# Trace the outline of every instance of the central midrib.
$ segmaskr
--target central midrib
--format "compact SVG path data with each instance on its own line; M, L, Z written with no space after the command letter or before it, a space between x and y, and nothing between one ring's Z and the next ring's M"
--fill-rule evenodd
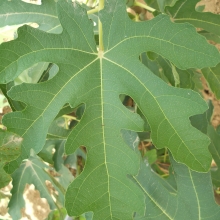
M112 212L111 204L110 191L110 177L108 169L107 156L106 148L105 137L105 131L104 114L104 103L103 86L103 82L102 63L102 59L103 54L101 53L100 52L101 57L100 55L100 76L101 88L100 86L101 92L101 110L102 130L102 135L104 151L104 155L105 159L104 163L106 168L107 175L108 181L107 179L108 189L108 196L110 212L111 219L113 219Z

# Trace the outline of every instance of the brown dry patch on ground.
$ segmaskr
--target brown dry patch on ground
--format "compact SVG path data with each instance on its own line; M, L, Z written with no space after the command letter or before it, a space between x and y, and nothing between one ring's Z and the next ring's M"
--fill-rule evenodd
M197 6L201 5L205 5L204 13L205 12L210 12L216 14L220 14L220 0L200 0L202 1L198 2ZM213 44L217 47L218 50L220 50L220 44L214 44L213 42L209 42Z
M220 14L220 0L204 0L200 1L197 5L205 5L204 13L205 12L211 12L216 14Z
M211 93L208 87L206 82L205 81L203 77L202 82L203 80L204 90L203 94L205 98L205 99L209 99L213 101L212 102L214 106L214 110L212 119L212 123L214 127L218 127L216 126L220 125L220 100L217 100L213 93ZM210 12L216 14L220 14L220 0L202 0L196 5L205 5L204 13L205 12ZM210 43L215 45L220 52L220 44L215 44L215 43L210 41Z
M214 97L212 101L214 106L214 110L212 119L212 123L214 127L216 127L220 125L220 101L218 100Z
M25 203L25 207L21 211L22 216L21 220L41 220L46 219L49 214L50 210L49 204L48 203L45 199L40 197L40 195L39 191L35 190L34 184L30 185L27 184L25 188L23 198L24 196ZM9 220L12 219L8 213L7 204L8 206L9 199L2 199L0 203L0 216L4 217L5 220L6 218ZM11 182L7 187L6 187L0 190L5 193L9 193L12 188ZM49 184L48 183L48 188L50 188Z
M41 220L46 219L50 211L50 208L46 200L46 199L40 197L40 194L38 190L35 190L35 189L34 185L28 185L27 183L24 193L24 198L26 203L25 204L25 208L22 209L22 216L23 216L22 220Z
M12 111L10 107L9 106L5 106L2 110L2 113L0 113L0 122L1 124L2 117L6 114L11 112Z
M202 92L205 99L208 100L208 99L211 100L214 107L212 118L212 124L215 128L220 125L220 100L217 100L214 94L209 90L206 80L204 78L200 79L202 80L204 89Z
M10 217L8 213L8 209L7 207L9 200L9 198L7 197L0 200L0 218L3 217L10 219ZM6 196L10 194L11 193L9 193L12 187L12 186L11 182L9 185L1 189L0 188L0 193L6 195Z
M153 14L147 10L138 6L134 6L132 7L127 9L127 11L135 16L136 14L139 15L139 19L144 20L150 20L154 18ZM146 4L144 0L136 0L139 2L143 4Z

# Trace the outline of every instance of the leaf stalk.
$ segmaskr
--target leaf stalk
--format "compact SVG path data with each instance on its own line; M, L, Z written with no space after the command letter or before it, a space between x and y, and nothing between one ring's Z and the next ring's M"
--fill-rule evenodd
M0 124L0 129L6 130L5 129L6 127L4 125Z
M87 11L88 16L90 14L94 14L98 12L99 11L99 7L97 7L95 8Z
M99 18L99 51L104 51L103 37L103 33L102 24ZM100 12L104 7L104 0L100 0L99 3L99 8L98 8Z
M68 115L63 115L63 117L71 120L79 121L76 117Z
M155 12L157 10L147 5L140 2L135 1L134 4L134 6L138 6L147 10L151 12Z

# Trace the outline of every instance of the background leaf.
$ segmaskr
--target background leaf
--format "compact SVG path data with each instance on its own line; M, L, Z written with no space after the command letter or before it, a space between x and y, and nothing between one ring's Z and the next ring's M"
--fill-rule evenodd
M195 9L196 4L201 0L178 0L174 6L172 7L166 7L166 13L170 14L176 23L177 22L188 22L192 24L196 27L198 27L215 34L220 35L220 25L219 21L220 19L220 15L209 13L211 12L197 12Z
M217 99L220 99L220 62L216 67L210 68L206 68L202 69L202 72L204 76L208 83L211 90L215 95Z
M215 162L218 168L216 171L216 168L211 168L211 175L213 184L217 187L219 187L220 185L220 139L220 133L218 133L218 128L219 130L220 126L219 127L215 129L211 124L211 120L213 113L213 108L214 108L210 100L209 103L209 108L205 113L191 117L191 121L192 125L204 133L208 135L211 141L211 142L209 146L209 151L211 152L213 159Z
M56 9L56 4L54 0L49 0L43 1L43 4L39 6L40 5L34 5L25 3L21 1L13 0L11 1L1 1L0 4L0 27L3 27L7 25L14 25L27 23L32 22L39 24L39 29L50 32L57 33L61 31L61 27L57 16Z
M215 162L218 167L217 171L214 171L214 170L211 172L213 184L217 187L219 187L220 185L220 136L216 131L212 125L209 125L208 128L207 133L211 140L211 145L210 143L209 149L212 155Z
M220 207L216 203L214 197L210 173L199 173L191 170L184 165L177 163L170 157L172 165L177 186L177 190L176 193L170 192L161 184L162 178L159 182L156 174L151 171L149 164L142 163L139 175L134 179L137 184L142 188L145 193L146 197L146 212L144 217L136 216L135 219L141 219L145 220L154 218L163 220L172 219L189 219L196 220L205 218L215 220L219 217Z
M0 179L0 188L2 188L6 186L10 181L11 179L10 175L9 175L5 172L3 168L5 164L13 160L14 160L20 155L21 151L20 147L22 140L19 136L12 133L0 130L0 174L1 172Z
M169 5L173 6L171 5L174 5L177 0L145 0L145 1L147 4L148 5L154 8L159 11L164 12L165 6Z
M13 219L21 219L21 209L25 206L25 202L23 198L23 195L26 184L34 184L36 190L39 190L41 197L46 199L50 206L51 210L57 209L58 204L63 205L64 201L64 194L65 190L57 180L46 172L46 170L51 170L51 168L46 165L43 161L33 153L30 158L24 161L21 165L12 175L13 180L12 185L13 183L13 188L11 191L12 196L9 203L9 213ZM58 194L56 204L46 184L46 180L51 182L54 188ZM61 174L65 176L65 173ZM72 182L72 179L68 180Z

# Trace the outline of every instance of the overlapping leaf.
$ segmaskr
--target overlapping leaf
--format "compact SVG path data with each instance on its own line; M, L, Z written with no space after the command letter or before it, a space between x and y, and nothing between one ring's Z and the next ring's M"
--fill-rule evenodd
M208 111L200 115L194 116L191 118L191 122L193 126L200 130L204 133L208 135L211 141L210 146L209 144L209 149L216 164L218 168L217 169L215 168L211 170L211 175L213 184L217 187L219 187L220 185L220 135L218 132L220 125L216 130L211 124L211 119L213 112L213 106L211 102L209 102L209 107Z
M152 61L147 57L146 53L144 54L142 54L141 59L142 63L145 65L153 72L165 81L168 81L173 87L176 84L177 87L184 88L189 88L193 89L195 88L195 84L193 80L194 75L193 71L189 69L187 70L182 70L174 67L169 61L165 59L160 56L157 56L154 61ZM175 80L175 76L174 72L178 75L179 83L175 82L178 80ZM159 67L163 68L162 69L162 71L159 71Z
M63 205L64 201L64 197L65 189L55 180L53 176L50 175L45 171L51 168L41 161L39 157L33 154L26 160L22 162L21 166L12 174L13 182L12 180L13 188L11 192L12 196L9 203L9 212L13 219L21 219L21 209L25 207L25 202L23 196L24 191L27 184L34 184L36 190L39 190L41 197L46 199L50 206L51 210L56 209L58 204ZM57 192L58 195L52 195L46 185L46 181L50 181L52 185ZM69 180L65 174L66 170L62 175L65 175L66 181L73 181L73 176ZM54 201L53 196L57 196L57 202ZM69 177L71 174L69 171Z
M206 31L203 30L198 32L199 33L204 36L205 36L207 40L209 40L213 41L218 44L220 43L220 36L210 33Z
M211 219L213 220L218 219L220 208L215 201L210 172L206 173L201 173L195 172L186 167L185 165L176 163L170 154L171 167L169 175L169 180L162 178L154 172L152 170L148 161L142 162L138 176L133 178L134 182L139 185L145 194L146 200L145 216L140 216L136 215L134 219L137 220L158 219L163 220L177 220L188 219L192 220L205 219ZM212 114L213 109L211 103L210 103L208 111L201 115L192 118L192 124L206 133L207 131L208 121ZM138 147L135 144L137 136L133 135L134 136L129 135L130 143L130 147ZM128 139L128 135L126 132L126 137L124 134L124 138Z
M195 9L196 4L201 0L178 0L173 7L166 7L166 12L171 15L175 22L188 22L192 24L196 27L198 27L215 34L220 36L220 24L219 19L220 21L220 15L215 14L208 12L197 12Z
M27 23L32 22L38 23L40 26L38 27L42 30L54 32L60 31L60 25L59 20L57 16L56 9L56 4L54 0L44 0L42 6L28 4L21 1L13 0L11 1L1 1L0 4L0 27L3 27L7 25L14 25Z
M0 4L0 27L3 27L7 25L16 25L33 22L38 24L39 25L39 29L46 31L50 33L60 33L62 30L57 14L56 7L56 1L52 0L43 0L42 5L31 5L23 2L21 1L14 0L10 1L1 1ZM98 28L98 16L95 14L90 14L89 17L93 20L94 24L94 30L97 34ZM90 9L90 8L83 4L82 6L88 10Z
M105 8L99 13L103 28L104 51L97 51L93 31L93 23L87 18L86 11L77 4L59 0L57 4L59 19L64 31L60 35L50 34L25 26L18 30L18 40L0 45L0 56L1 60L0 73L0 83L6 83L14 79L27 68L38 62L47 62L56 63L59 67L59 71L56 76L47 82L36 84L23 84L13 87L9 93L11 98L25 103L27 106L25 110L12 113L5 116L3 121L9 130L16 132L24 138L22 149L22 156L7 167L10 173L20 164L21 160L29 156L31 147L38 153L44 144L50 124L65 104L69 103L72 108L84 103L85 109L82 119L69 135L66 144L66 153L71 154L81 145L86 146L88 155L84 171L68 188L66 196L66 207L69 215L77 216L84 212L93 211L93 219L132 219L132 213L137 212L141 214L144 212L143 194L139 188L127 178L127 175L136 175L139 168L139 161L138 156L133 150L128 148L120 134L121 130L143 131L143 120L136 114L131 112L123 106L119 98L120 94L127 94L133 98L150 124L152 140L157 148L168 147L177 161L187 164L192 169L205 172L209 169L211 157L207 149L209 141L207 137L191 126L189 119L191 115L202 113L207 109L207 105L198 94L190 90L177 89L169 86L152 73L139 62L139 55L145 51L153 51L168 59L179 68L184 69L192 67L199 68L216 65L220 59L218 51L206 42L205 38L198 35L193 27L188 24L173 24L167 15L161 15L148 22L134 23L128 18L125 8L125 2L115 0L105 1Z
M165 187L160 183L165 180L158 181L159 176L151 171L149 164L142 164L140 172L138 176L133 180L144 190L146 197L146 209L144 217L138 216L134 218L137 220L160 219L161 220L177 220L188 219L192 220L205 219L215 220L219 218L220 211L220 207L215 202L210 173L199 173L191 170L184 165L177 163L171 158L175 178L177 185L177 189L176 193L171 192Z
M61 117L53 121L49 128L48 133L48 138L53 139L58 139L62 140L67 138L70 132L70 130L64 128L65 126L65 119Z
M46 220L56 220L65 219L65 217L67 213L66 214L66 210L67 209L63 208L62 209L51 211L48 216Z
M173 6L171 5L174 5L177 0L161 0L163 1L159 0L145 0L145 1L147 4L148 5L154 8L159 11L163 12L164 14L164 10L165 6L169 5Z
M211 140L211 143L209 147L211 153L215 162L218 167L219 168L215 171L213 171L211 172L213 184L217 187L220 187L220 136L217 132L212 125L208 125L207 133Z
M9 175L4 171L3 166L7 163L14 160L20 155L21 151L20 144L21 146L22 138L12 133L8 132L0 131L0 188L4 187L5 186L9 183L11 179L10 175Z
M219 63L216 67L210 68L204 68L202 71L203 74L209 84L209 86L214 94L216 95L217 99L220 99L220 65Z

